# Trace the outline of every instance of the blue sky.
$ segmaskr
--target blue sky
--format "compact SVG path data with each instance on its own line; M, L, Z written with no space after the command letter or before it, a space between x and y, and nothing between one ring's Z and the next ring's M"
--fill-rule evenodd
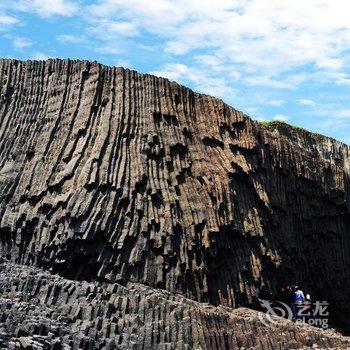
M335 138L350 144L350 22L349 18L350 4L347 0L216 0L88 0L0 0L0 57L23 59L44 59L52 57L95 60L108 65L122 66L176 80L197 91L216 96L255 119L264 120L280 119Z

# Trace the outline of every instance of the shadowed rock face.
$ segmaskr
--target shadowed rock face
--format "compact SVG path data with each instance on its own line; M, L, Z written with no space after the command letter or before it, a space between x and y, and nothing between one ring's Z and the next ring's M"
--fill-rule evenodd
M220 306L215 307L208 304L195 302L182 296L131 282L126 287L116 284L68 280L37 268L0 262L0 308L1 312L0 333L0 348L8 350L26 349L39 350L96 350L100 349L115 350L138 350L221 349L242 349L261 350L284 349L304 349L314 347L321 349L350 349L350 339L342 336L332 330L324 330L304 324L298 325L282 318L267 322L265 314L244 308L232 309Z
M111 68L95 63L65 60L49 60L44 62L0 60L0 245L2 254L20 264L34 264L69 278L125 283L131 281L179 293L196 300L231 306L252 304L261 291L275 293L288 283L299 283L316 298L326 299L333 303L334 315L349 315L350 281L350 256L349 147L336 141L287 127L266 128L215 98L199 94L168 80L119 68Z

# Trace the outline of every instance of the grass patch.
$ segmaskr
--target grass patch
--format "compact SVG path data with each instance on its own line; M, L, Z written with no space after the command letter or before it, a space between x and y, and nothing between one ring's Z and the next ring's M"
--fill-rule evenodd
M271 129L281 127L285 127L310 134L314 136L323 137L325 137L324 136L318 133L315 133L305 129L299 126L294 124L290 124L284 121L280 120L274 120L272 121L261 121L260 124L261 124L267 128Z

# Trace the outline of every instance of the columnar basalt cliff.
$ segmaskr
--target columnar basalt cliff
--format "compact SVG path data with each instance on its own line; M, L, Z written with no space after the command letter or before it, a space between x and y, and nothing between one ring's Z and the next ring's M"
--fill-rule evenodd
M2 262L0 266L0 308L1 312L0 333L0 348L8 350L20 349L35 350L60 350L79 349L89 350L106 349L110 350L191 349L252 349L257 350L286 349L350 349L350 339L340 335L332 330L324 330L304 324L295 324L291 321L281 318L271 323L266 322L265 314L244 308L233 309L196 302L179 295L138 284L131 283L126 287L117 284L68 280L36 268Z
M348 146L327 138L285 126L265 127L217 99L199 94L168 80L120 68L113 68L90 62L65 60L28 61L0 60L0 245L2 256L20 264L33 264L72 279L118 283L134 282L180 294L197 301L229 306L252 305L261 292L278 293L285 284L299 283L316 297L329 300L337 317L350 315L350 279L350 190L350 150Z
M320 157L327 161L344 169L347 174L350 174L350 153L349 146L336 140L319 134L311 133L304 129L297 127L288 125L287 123L279 121L269 122L264 124L267 128L287 138L288 141L293 144L306 150L316 157Z

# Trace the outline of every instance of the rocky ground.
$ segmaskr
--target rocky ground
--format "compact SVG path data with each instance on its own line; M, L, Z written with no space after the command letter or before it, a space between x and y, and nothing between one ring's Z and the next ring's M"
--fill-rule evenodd
M68 280L37 268L13 264L3 260L0 265L0 322L0 349L87 349L252 349L282 349L323 348L350 349L350 339L344 337L332 330L323 330L305 325L296 325L287 320L281 319L268 326L264 325L259 318L259 312L243 308L233 309L195 302L180 295L176 295L139 284L129 284L125 285Z

